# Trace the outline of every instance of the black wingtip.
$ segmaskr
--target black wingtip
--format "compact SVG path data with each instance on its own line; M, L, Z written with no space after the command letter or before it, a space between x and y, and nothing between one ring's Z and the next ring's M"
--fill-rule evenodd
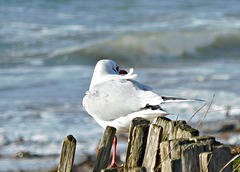
M147 104L145 107L145 108L153 110L160 110L165 112L168 113L168 112L163 109L158 105L151 105Z
M205 100L197 99L191 99L179 98L173 97L161 96L164 102L165 101L200 101L207 102Z

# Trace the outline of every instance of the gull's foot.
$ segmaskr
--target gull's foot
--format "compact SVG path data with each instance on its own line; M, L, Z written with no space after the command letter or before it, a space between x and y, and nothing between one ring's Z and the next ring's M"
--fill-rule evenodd
M116 162L112 162L110 166L107 168L113 168L117 167L117 163Z

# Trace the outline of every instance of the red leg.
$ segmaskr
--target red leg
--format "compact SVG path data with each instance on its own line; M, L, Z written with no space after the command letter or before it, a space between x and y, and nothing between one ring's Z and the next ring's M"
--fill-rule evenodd
M117 138L115 135L113 142L113 155L111 165L110 164L109 168L117 167L116 158L116 150L117 142Z

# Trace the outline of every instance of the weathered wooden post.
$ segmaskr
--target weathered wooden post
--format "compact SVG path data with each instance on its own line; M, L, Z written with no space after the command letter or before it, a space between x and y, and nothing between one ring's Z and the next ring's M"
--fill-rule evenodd
M174 139L184 138L188 138L187 139L192 137L199 136L199 131L186 124L186 122L184 121L179 121L181 122L177 122L177 124L174 129L175 130L174 134L175 132L175 137Z
M113 127L107 126L105 130L104 134L101 140L101 143L100 143L98 155L93 169L93 172L100 172L102 169L107 168L108 162L109 164L109 159L113 142L113 141L116 131L117 130Z
M183 145L182 148L181 160L182 164L182 171L185 172L198 172L200 171L199 162L199 149L198 145L194 144L190 144L188 145Z
M75 151L76 145L76 140L72 135L68 135L64 140L63 145L62 143L62 148L61 152L60 161L58 169L58 172L71 172L72 170L72 168L74 160Z
M170 119L163 117L158 117L154 124L151 124L149 129L149 121L142 118L136 118L131 122L126 158L124 168L122 167L107 169L103 170L103 172L143 172L147 171L162 172L206 172L211 172L220 171L223 167L226 164L230 161L232 157L230 148L216 141L214 137L208 136L199 136L199 131L190 126L184 121L171 121ZM224 167L223 172L232 172L232 164L230 164L225 169Z
M210 172L214 171L214 167L212 161L213 163L213 153L211 152L204 152L200 154L199 153L199 158L200 172Z
M151 123L148 136L146 149L144 158L143 165L147 170L148 171L158 171L158 168L160 171L160 144L162 140L163 128L157 125Z
M230 148L224 145L213 145L212 148L212 152L204 152L200 154L199 155L200 172L208 172L219 171L230 161L232 157L231 153ZM222 171L225 172L232 172L232 164L230 164Z
M130 127L130 131L128 143L126 159L124 167L124 171L127 171L134 170L134 167L141 167L142 165L143 159L144 157L147 140L149 125L150 121L146 120L142 118L134 118L132 122Z
M156 172L182 172L182 168L181 159L168 159L163 162L165 163L162 163L161 169L160 169Z
M163 128L163 139L161 140L167 140L174 137L174 126L176 125L174 121L172 121L169 119L165 117L158 117L156 120L155 124Z
M217 146L213 146L212 150L213 154L213 160L215 171L220 171L232 158L231 150L228 146L224 145L215 145ZM228 165L223 171L224 172L232 172L233 167L232 163Z

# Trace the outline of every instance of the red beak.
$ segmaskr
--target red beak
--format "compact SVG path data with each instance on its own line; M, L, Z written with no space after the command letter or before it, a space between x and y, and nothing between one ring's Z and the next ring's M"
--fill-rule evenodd
M127 71L121 69L119 72L119 74L128 74Z

